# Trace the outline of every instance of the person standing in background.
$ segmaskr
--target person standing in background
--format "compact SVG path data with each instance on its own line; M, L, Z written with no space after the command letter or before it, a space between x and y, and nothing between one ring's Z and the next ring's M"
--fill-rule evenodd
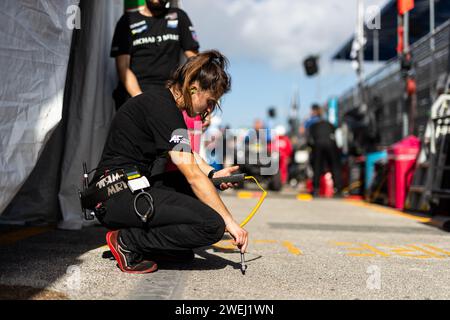
M320 106L317 104L313 104L311 107L311 115L309 119L305 121L304 128L307 130L315 123L321 120L322 114Z
M340 156L339 150L336 144L335 133L335 127L328 121L322 118L322 109L317 105L313 105L312 110L313 117L306 122L308 144L312 149L312 157L311 161L313 169L313 195L316 196L319 194L320 180L322 174L327 166L330 168L334 184L335 196L340 197L342 190Z
M135 12L126 12L117 23L111 47L111 57L115 58L119 79L119 83L113 94L115 105L117 110L129 99L149 90L154 86L165 86L171 74L179 65L180 56L183 54L188 58L198 54L199 45L195 31L187 14L179 8L170 8L168 0L147 0L145 5Z
M288 179L288 168L293 151L292 145L291 141L287 135L287 131L285 127L279 124L275 129L276 134L272 142L278 149L279 155L279 163L280 169L281 181L283 185L287 183Z

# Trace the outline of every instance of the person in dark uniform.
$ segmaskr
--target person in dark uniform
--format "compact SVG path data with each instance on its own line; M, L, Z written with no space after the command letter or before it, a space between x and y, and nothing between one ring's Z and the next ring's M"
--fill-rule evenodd
M217 51L208 51L187 59L185 64L177 69L166 87L157 87L127 101L117 113L113 120L100 162L90 185L96 187L98 192L107 191L106 200L95 205L95 213L100 222L112 231L107 233L106 240L121 270L130 273L148 273L157 270L157 259L178 258L194 258L192 249L213 244L220 241L226 229L234 239L241 252L245 252L248 242L248 234L234 219L220 198L216 189L209 178L228 176L236 171L238 166L216 171L191 150L182 111L186 111L190 116L201 115L205 117L214 110L221 96L230 90L231 80L226 70L228 60ZM165 168L169 159L177 166L178 171L167 173ZM222 183L221 190L226 189L234 185ZM137 187L138 191L132 192L137 182L145 185ZM148 180L150 187L140 180L143 176Z
M318 105L314 105L312 109L313 113L313 120L310 121L307 129L308 143L312 149L311 159L313 170L313 195L318 196L320 185L320 178L325 169L328 167L331 171L333 179L335 192L335 196L340 197L342 190L341 174L340 157L340 153L335 140L335 127L328 121L322 118L322 110Z
M183 53L186 57L190 57L198 53L199 45L195 31L187 14L179 8L168 8L168 1L162 0L147 0L147 5L142 7L139 11L125 13L117 23L112 43L111 54L116 60L116 65L120 80L118 86L114 91L113 96L117 111L126 100L150 89L154 86L164 86L173 71L178 67L180 58Z
M305 122L304 127L307 130L315 123L321 120L321 107L317 104L313 104L311 107L311 115L309 119Z

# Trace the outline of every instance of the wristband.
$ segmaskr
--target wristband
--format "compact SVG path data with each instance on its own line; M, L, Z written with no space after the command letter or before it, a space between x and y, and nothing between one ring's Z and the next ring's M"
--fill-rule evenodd
M214 175L217 171L214 169L212 169L208 174L208 178L211 179L212 179Z

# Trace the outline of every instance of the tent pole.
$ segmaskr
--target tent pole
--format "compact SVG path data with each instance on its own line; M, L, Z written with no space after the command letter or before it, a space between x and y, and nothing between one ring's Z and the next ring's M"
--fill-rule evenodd
M363 0L358 0L358 37L359 37L358 41L360 44L360 49L358 53L358 57L360 66L360 72L361 80L363 80L364 68L364 15L364 5Z
M430 44L431 58L430 77L430 81L434 81L432 80L435 79L436 68L435 61L435 6L435 0L429 0L430 20ZM435 85L430 85L429 88L431 101L434 101L437 97L437 93L436 89L437 89Z
M374 62L379 62L379 31L378 29L374 29L373 32L373 58Z
M404 97L403 110L402 114L403 122L402 133L403 137L407 137L409 133L409 129L408 102L407 85L407 81L408 77L406 75L405 80L405 88ZM409 52L410 48L409 47L409 12L405 12L403 16L404 35L403 44L403 59L407 59L406 57Z
M435 50L435 0L429 0L430 2L430 35L431 33L430 47L433 53Z
M400 36L400 27L402 27L403 23L403 16L399 14L398 13L397 18L397 56L400 57L403 53L403 40Z
M404 17L403 21L404 25L404 53L408 53L409 51L409 11L408 11L404 13Z
M358 6L358 27L357 25L358 34L357 34L359 46L358 55L358 62L359 66L358 71L358 76L360 91L361 105L365 105L364 82L364 26L364 4L363 0L358 0L357 4Z

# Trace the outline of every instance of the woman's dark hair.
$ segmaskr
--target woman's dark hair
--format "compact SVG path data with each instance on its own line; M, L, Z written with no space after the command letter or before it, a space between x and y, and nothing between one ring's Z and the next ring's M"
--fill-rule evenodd
M212 50L203 52L195 56L191 57L173 73L171 79L168 81L167 86L180 92L183 98L186 110L192 111L192 102L190 88L194 82L198 82L201 90L206 90L211 91L214 97L218 99L224 94L230 91L231 87L231 76L227 73L228 63L228 59L217 50Z

